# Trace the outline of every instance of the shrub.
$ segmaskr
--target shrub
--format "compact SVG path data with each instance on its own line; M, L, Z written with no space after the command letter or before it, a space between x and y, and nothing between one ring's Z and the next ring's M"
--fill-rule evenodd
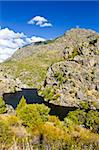
M52 100L54 96L54 89L51 87L45 87L47 88L43 91L42 92L43 97L44 96L46 100Z
M16 109L16 112L17 114L20 113L20 110L27 105L26 100L24 97L23 95Z
M86 127L90 128L91 129L95 132L99 133L99 112L92 110L88 112L86 120Z
M85 124L86 114L85 110L81 110L80 109L73 111L69 112L68 116L66 117L69 119L70 119L75 123L80 125L84 125Z
M65 78L64 77L63 73L57 72L54 74L54 78L58 81L59 85L62 85L63 81L67 79Z
M49 116L48 119L48 121L54 125L55 126L61 128L63 128L63 122L60 121L58 117L54 116Z
M83 101L80 103L81 107L82 108L86 110L88 110L90 107L88 103Z
M64 145L68 145L70 143L71 139L71 138L68 133L67 133L61 128L59 128L48 122L44 124L43 128L43 132L44 142L49 145L52 150L57 150L55 149L60 150L64 149Z
M18 127L20 123L20 122L17 116L8 116L7 120L7 124L10 126L14 126Z
M72 120L66 117L65 119L64 117L64 123L65 127L69 129L70 131L73 127L74 128L75 125Z
M0 114L2 114L6 112L6 107L5 103L1 97L0 98Z
M12 145L13 141L13 133L12 135L11 131L8 126L4 121L0 120L0 148L3 149L7 149Z
M20 110L20 113L18 113L19 118L22 120L23 124L23 125L27 126L31 128L35 128L36 127L40 124L41 124L46 121L47 121L48 117L48 114L50 110L48 107L43 104L39 105L41 104L29 104L27 105Z

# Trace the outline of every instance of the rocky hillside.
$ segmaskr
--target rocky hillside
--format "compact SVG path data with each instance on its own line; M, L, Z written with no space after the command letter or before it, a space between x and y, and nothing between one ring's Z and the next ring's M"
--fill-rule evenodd
M27 86L22 84L22 83L17 77L16 79L7 74L3 72L2 71L1 69L0 74L0 95L1 97L3 93L9 93L19 91L23 88L26 88Z
M75 105L75 101L79 99L83 100L90 99L91 102L92 98L94 100L98 99L98 68L99 40L99 35L95 31L83 29L77 29L79 28L75 29L72 29L68 31L62 36L54 40L45 42L40 44L40 43L34 45L30 45L18 50L17 51L10 59L1 65L0 64L0 69L4 72L6 72L14 78L19 78L22 82L30 87L34 87L38 88L43 84L41 83L45 80L44 84L42 88L45 92L46 93L46 90L51 88L53 91L55 86L56 93L55 95L55 90L53 95L57 97L53 101L52 97L47 99L56 104L64 105L68 105L69 98L70 100L71 98L71 103L69 105ZM46 99L46 94L43 93L45 97ZM79 105L78 102L77 105ZM48 69L48 74L47 72Z
M51 40L43 42L37 42L37 43L26 46L18 50L14 53L10 59L10 60L14 61L12 60L20 60L28 57L32 55L33 55L38 52L40 53L41 51L43 52L52 50L55 51L59 51L57 50L61 51L65 49L64 48L68 47L72 47L76 46L81 43L84 42L89 42L96 39L97 37L97 36L96 32L92 30L80 29L72 29L68 31L62 36L53 40Z
M64 106L69 106L82 107L82 103L85 102L89 103L89 104L92 109L98 108L99 110L99 39L97 34L96 36L94 32L92 32L92 36L88 34L89 32L85 30L73 30L68 33L65 35L69 37L73 36L72 40L70 37L71 42L68 45L68 47L66 46L63 52L64 61L59 62L52 65L48 70L46 78L43 85L41 89L41 95L43 95L44 96L46 100L50 101L52 103ZM61 39L62 40L63 36Z

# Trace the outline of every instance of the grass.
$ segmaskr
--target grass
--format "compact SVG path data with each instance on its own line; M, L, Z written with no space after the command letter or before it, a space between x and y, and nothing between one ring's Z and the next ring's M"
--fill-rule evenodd
M42 50L44 51L39 51L39 54L38 52L31 56L21 60L22 61L9 61L4 63L3 65L3 69L7 71L7 73L9 73L16 78L17 78L17 77L23 81L23 83L24 83L30 86L30 87L34 86L32 87L38 87L38 84L42 82L45 78L47 70L50 66L56 62L58 62L62 60L63 59L59 51L55 50L48 50L50 51Z

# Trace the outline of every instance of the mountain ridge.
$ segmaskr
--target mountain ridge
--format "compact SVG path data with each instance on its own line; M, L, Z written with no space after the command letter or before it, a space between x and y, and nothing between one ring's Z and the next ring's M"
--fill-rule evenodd
M82 103L82 101L88 102L88 98L91 101L96 101L97 105L99 105L98 102L99 97L98 94L98 65L99 61L98 57L99 53L99 34L92 30L80 29L70 29L72 30L68 31L62 36L54 40L38 45L31 45L18 50L12 57L9 61L3 63L0 67L3 71L5 71L9 74L15 78L19 78L22 82L30 87L41 89L40 94L45 97L44 98L52 103L67 106L75 105L79 107L81 103L78 103L79 99L79 95ZM80 80L83 79L80 83L75 85L75 89L71 83L73 79L74 82L78 82L79 75L80 75ZM89 96L79 87L83 85L84 86L85 85L88 93L89 92L90 93ZM67 67L67 75L64 75L66 67ZM90 91L90 90L91 85L95 91ZM90 107L95 108L97 108L91 104L90 103ZM67 79L67 83L64 83L64 78ZM62 87L67 88L68 86L68 91L67 89L63 90ZM48 91L49 89L49 96L51 97L47 97ZM55 84L56 88L55 90L53 84ZM55 96L54 99L56 100L53 100L53 95ZM58 85L61 83L63 85ZM54 90L59 91L55 93L56 92ZM92 74L93 72L94 70L94 74ZM44 85L46 82L46 86ZM63 92L67 93L67 95ZM59 97L61 97L60 101ZM78 77L76 80L77 75ZM61 70L60 68L61 65ZM77 92L78 89L78 94ZM68 97L67 99L66 96Z

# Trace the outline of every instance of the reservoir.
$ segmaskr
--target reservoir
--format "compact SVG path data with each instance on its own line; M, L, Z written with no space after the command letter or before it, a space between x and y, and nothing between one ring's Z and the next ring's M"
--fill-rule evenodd
M34 88L32 89L22 89L22 91L20 91L13 93L7 93L3 94L3 98L6 104L13 106L14 109L16 109L16 108L19 103L22 96L24 96L26 100L27 104L44 104L50 108L50 113L48 114L58 116L60 120L62 120L66 117L70 110L71 111L78 109L74 107L67 107L56 105L50 103L45 101L44 98L38 95L38 90Z

